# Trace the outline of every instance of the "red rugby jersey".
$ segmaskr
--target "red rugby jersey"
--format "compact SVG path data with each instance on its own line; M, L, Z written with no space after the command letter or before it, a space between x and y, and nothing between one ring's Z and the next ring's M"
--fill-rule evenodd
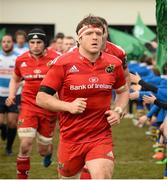
M40 57L37 59L32 56L31 55L29 51L20 56L16 59L15 69L14 70L17 76L22 77L25 81L22 91L21 102L21 108L24 109L31 111L39 112L45 114L50 114L50 112L41 108L40 107L36 105L36 96L38 92L40 85L41 82L44 77L50 68L52 62L58 55L57 53L51 50L47 50L45 55Z
M126 69L127 67L127 63L126 54L124 50L119 46L117 46L117 45L112 43L108 41L106 43L106 48L105 46L104 52L108 53L109 54L113 55L119 58L122 62L123 68Z
M110 109L111 95L112 88L117 89L126 84L125 83L124 73L121 62L117 57L104 53L97 59L96 63L92 64L89 60L80 55L76 49L75 51L71 52L60 57L57 61L48 72L46 76L43 80L41 84L43 86L47 86L57 91L59 95L60 100L70 102L78 98L87 98L87 105L86 109L82 114L78 114L74 115L67 112L61 112L59 117L60 133L61 139L65 141L80 142L88 142L93 141L100 138L104 138L111 135L110 126L108 123L104 114L106 110Z

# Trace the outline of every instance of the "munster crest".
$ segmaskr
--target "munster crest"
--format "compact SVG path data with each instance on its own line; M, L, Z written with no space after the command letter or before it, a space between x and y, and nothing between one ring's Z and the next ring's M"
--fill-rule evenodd
M105 71L108 73L110 73L114 71L115 67L115 65L111 64L110 65L106 67Z

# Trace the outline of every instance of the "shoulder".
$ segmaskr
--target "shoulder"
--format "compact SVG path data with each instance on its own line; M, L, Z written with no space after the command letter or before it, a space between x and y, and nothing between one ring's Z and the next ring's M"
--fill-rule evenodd
M60 56L60 54L55 51L51 49L47 49L47 56L53 59L56 57Z
M17 56L19 56L19 53L17 51L13 50L12 53L12 55Z
M113 55L103 52L102 55L105 61L108 63L112 64L116 66L122 66L122 62L119 58L114 55Z
M124 60L126 56L126 52L123 50L125 49L123 49L119 46L115 44L108 41L106 43L106 48L105 46L104 52L108 53L109 54L114 55L121 59L123 61Z
M107 41L106 43L106 47L111 49L116 50L123 54L125 54L125 52L123 48L122 47L115 44L111 42Z
M55 58L53 63L56 65L63 65L63 66L73 63L71 62L75 62L77 58L77 52L71 51L73 52L69 52L62 55L56 58Z
M18 56L16 60L17 62L22 61L28 59L29 59L30 55L29 57L29 51L28 51L24 53L23 54Z
M68 52L74 52L78 50L78 48L79 47L75 46L71 48L70 49Z

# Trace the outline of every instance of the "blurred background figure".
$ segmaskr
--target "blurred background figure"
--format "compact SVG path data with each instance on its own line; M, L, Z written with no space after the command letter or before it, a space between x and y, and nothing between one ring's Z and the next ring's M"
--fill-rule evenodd
M35 98L39 88L41 82L43 78L46 74L49 69L52 62L58 55L53 51L46 48L47 37L45 33L42 29L36 28L30 31L28 35L28 39L29 51L18 57L16 61L13 74L11 78L9 89L9 95L6 100L6 104L10 107L15 103L15 97L19 83L24 79L25 83L23 87L22 93L21 104L21 109L18 120L18 135L20 139L20 143L19 152L17 158L17 171L18 179L27 179L30 168L30 156L34 139L36 138L38 147L38 151L41 156L44 157L43 163L44 167L48 167L51 163L52 151L52 138L55 125L55 118L56 114L44 110L37 106L35 102Z
M28 45L26 41L27 36L26 32L22 30L17 30L19 31L16 31L15 35L15 39L16 43L14 45L14 50L20 55L27 51L28 51Z
M63 53L66 53L67 52L76 45L76 43L75 39L71 36L65 36L63 40Z
M63 53L63 44L64 34L60 32L58 33L57 33L55 37L52 39L50 44L49 49L52 49L57 52L61 54Z
M13 68L14 70L15 61L18 55L18 53L14 52L13 49L14 43L13 38L11 35L7 34L2 37L2 41L1 43L2 49L0 52L0 127L2 131L1 134L2 139L5 140L7 137L7 141L6 145L5 150L6 155L12 155L12 147L16 134L16 125L18 114L18 107L19 103L20 95L17 95L15 101L16 99L15 104L14 104L10 107L5 106L5 101L7 98L9 94L9 83L12 76ZM6 123L7 125L7 130L6 127Z

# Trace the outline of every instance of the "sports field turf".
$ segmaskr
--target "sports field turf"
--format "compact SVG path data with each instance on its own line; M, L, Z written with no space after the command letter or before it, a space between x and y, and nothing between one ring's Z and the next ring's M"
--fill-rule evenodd
M123 119L121 124L113 128L113 133L115 148L116 164L113 178L118 179L162 179L165 165L159 165L155 164L155 161L151 158L153 154L152 143L153 143L149 138L145 136L145 132L147 129L147 127L143 128L138 128L133 126L130 119ZM49 168L44 168L41 163L42 161L41 157L36 153L36 147L34 146L31 159L31 170L29 174L29 178L34 179L54 179L58 178L56 167L56 151L54 157L54 162ZM0 141L0 179L9 179L16 178L16 172L15 168L16 164L15 162L16 156L18 149L18 137L14 145L14 155L9 157L4 155L4 142ZM54 143L55 150L57 145L57 141L55 138Z

